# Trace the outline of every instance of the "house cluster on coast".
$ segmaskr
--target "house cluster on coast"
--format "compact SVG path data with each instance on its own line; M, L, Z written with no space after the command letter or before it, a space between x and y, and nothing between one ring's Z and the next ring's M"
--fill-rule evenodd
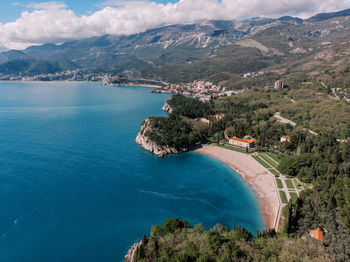
M224 87L213 83L208 81L200 80L196 80L185 84L170 84L164 87L158 88L152 91L154 93L180 94L186 96L192 96L198 99L203 102L209 102L211 99L219 97L230 96L243 92L243 90L228 90Z
M110 75L95 73L86 72L79 70L70 70L61 72L53 73L31 74L20 73L18 74L0 74L0 80L11 81L81 81L102 82L104 79L113 77Z

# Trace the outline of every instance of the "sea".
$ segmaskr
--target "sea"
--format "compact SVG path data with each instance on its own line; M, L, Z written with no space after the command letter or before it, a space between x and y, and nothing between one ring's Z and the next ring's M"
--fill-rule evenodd
M151 225L162 224L166 219L175 218L188 220L192 226L201 222L206 229L220 223L231 228L234 224L243 226L254 234L263 229L264 223L256 198L250 189L232 169L217 160L192 152L160 158L145 150L135 143L135 138L144 119L150 116L167 116L166 112L161 111L162 106L169 96L164 94L151 94L149 87L121 87L103 86L97 83L69 82L0 82L0 262L121 262L131 245L150 233Z

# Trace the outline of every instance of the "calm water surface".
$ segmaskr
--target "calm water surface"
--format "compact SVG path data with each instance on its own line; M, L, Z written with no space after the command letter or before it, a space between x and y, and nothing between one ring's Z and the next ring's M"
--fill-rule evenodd
M231 169L215 160L195 153L188 153L161 159L139 147L134 141L143 120L149 116L162 116L161 107L169 96L150 94L150 89L141 87L129 88L104 87L93 83L44 83L0 82L0 262L79 262L122 261L125 253L132 244L150 231L151 225L161 223L166 219L176 217L189 220L191 224L202 222L206 228L219 223L232 227L235 222L254 232L263 228L263 222L255 199L247 187Z

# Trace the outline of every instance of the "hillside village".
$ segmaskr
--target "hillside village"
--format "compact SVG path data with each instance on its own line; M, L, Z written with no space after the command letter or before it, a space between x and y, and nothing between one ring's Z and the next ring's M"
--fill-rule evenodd
M154 93L180 94L186 96L191 96L198 99L203 102L209 102L211 99L226 96L230 96L241 93L245 90L228 90L224 87L219 85L215 85L214 83L208 81L200 80L196 80L194 81L183 85L179 84L170 84L164 87L159 88L152 91Z

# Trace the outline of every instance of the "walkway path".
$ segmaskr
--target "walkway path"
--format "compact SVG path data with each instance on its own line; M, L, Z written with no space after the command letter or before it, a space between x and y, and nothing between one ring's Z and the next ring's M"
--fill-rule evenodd
M256 160L265 168L271 173L275 175L276 184L277 184L283 206L286 206L291 199L295 201L300 194L303 188L300 188L296 185L303 184L296 178L289 178L284 175L278 171L277 167L279 162L274 159L266 153L252 153L252 157Z
M285 124L289 124L293 126L294 128L297 124L296 123L289 119L285 118L280 115L280 112L278 112L274 114L274 117L278 119L278 121ZM309 129L305 128L303 128L303 130L308 132L312 134L313 135L317 136L318 134L315 132Z
M281 116L280 113L281 112L278 112L274 114L274 117L278 119L281 123L288 124L292 125L294 128L297 124L296 123L288 119Z

